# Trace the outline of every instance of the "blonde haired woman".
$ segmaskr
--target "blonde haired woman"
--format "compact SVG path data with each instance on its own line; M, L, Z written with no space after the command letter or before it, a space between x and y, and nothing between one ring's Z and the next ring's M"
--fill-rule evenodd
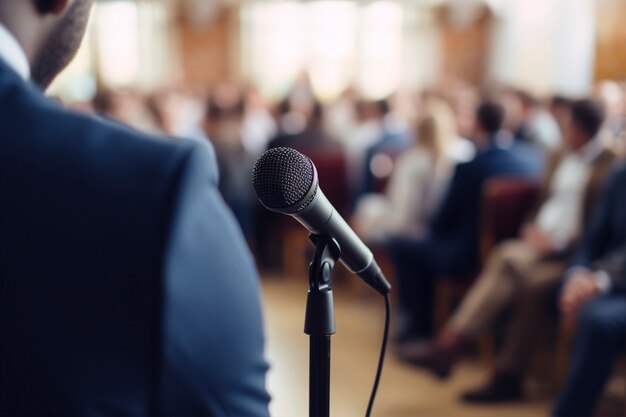
M384 195L372 194L364 196L358 203L353 222L358 231L369 241L381 241L390 236L400 236L419 237L425 233L429 222L446 189L455 165L459 162L471 159L473 155L473 147L469 142L458 137L455 118L450 106L442 100L430 98L425 105L417 123L414 144L410 148L397 158L394 170Z

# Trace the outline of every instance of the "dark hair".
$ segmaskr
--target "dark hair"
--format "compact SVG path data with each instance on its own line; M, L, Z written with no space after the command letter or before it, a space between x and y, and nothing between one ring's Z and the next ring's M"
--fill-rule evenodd
M555 108L558 107L570 108L572 104L572 100L564 96L558 95L556 95L552 97L550 101L550 105Z
M572 122L576 125L591 137L595 136L600 129L604 121L605 115L603 106L599 103L595 101L587 99L583 99L574 102L571 107L571 112Z
M221 106L213 96L210 96L206 102L205 113L205 118L212 120L218 120L228 118L238 118L243 116L245 108L244 103L242 99L238 99L236 102L231 104L227 107Z
M47 13L51 11L54 5L54 0L34 0L34 3L37 10L42 15Z
M504 120L505 112L504 108L501 104L494 102L483 102L478 108L476 112L476 119L479 126L488 133L492 135L498 132L501 128Z
M380 114L384 115L388 114L391 110L389 102L387 99L380 99L375 102L375 103Z

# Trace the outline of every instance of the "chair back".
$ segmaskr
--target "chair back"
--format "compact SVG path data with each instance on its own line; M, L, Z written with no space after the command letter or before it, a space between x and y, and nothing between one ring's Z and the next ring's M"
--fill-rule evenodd
M339 152L333 152L329 153L325 152L308 152L307 155L315 165L317 170L320 187L330 202L341 215L346 217L349 206L349 193L347 171L347 163L344 154Z
M535 181L530 179L517 177L498 177L488 181L483 188L483 193L480 250L481 248L481 259L485 260L494 245L504 240L518 236L520 229L536 202L539 192L539 184Z

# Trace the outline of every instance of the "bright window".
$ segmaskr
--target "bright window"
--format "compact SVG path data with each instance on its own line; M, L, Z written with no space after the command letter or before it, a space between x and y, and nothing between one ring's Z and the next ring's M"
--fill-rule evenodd
M139 21L138 6L135 2L121 1L113 1L99 4L96 13L96 36L98 47L98 59L100 74L104 83L112 87L128 86L134 84L139 76L140 65L139 58Z
M171 44L172 40L170 19L173 15L168 2L140 2L128 0L112 0L96 4L92 13L86 36L76 57L57 79L49 91L52 95L58 96L68 101L85 101L91 99L95 92L96 78L107 88L123 88L128 87L148 90L169 81L177 69L171 53Z
M322 99L332 99L354 83L367 98L379 98L389 95L398 88L402 78L404 43L404 8L396 1L377 1L360 4L353 1L325 0L312 2L287 1L271 2L252 2L242 6L242 70L245 76L257 84L268 96L277 97L286 93L302 72L308 73L315 93Z

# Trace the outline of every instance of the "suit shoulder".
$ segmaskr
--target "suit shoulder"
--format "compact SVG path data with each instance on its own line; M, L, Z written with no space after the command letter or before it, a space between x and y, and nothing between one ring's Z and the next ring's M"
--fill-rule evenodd
M115 171L115 177L124 175L127 181L141 180L148 181L152 177L174 172L188 159L203 160L208 173L214 175L216 171L210 145L149 135L107 120L66 110L52 101L26 89L18 93L12 100L14 104L4 116L0 116L0 123L3 127L10 152L24 159L28 163L45 163L53 166L62 163L66 166L73 166L87 175L108 175ZM7 98L5 94L0 94L0 106L4 109Z

